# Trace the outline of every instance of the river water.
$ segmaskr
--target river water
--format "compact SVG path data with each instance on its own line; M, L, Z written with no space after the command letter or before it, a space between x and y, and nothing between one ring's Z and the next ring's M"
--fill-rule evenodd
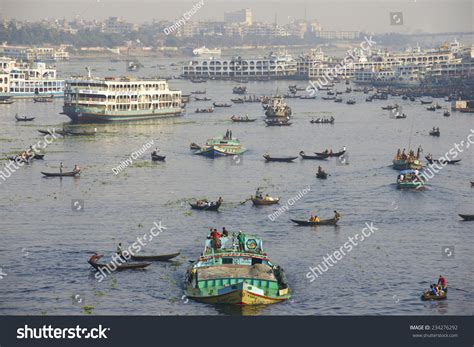
M386 101L365 102L365 94L352 92L356 105L320 100L326 92L319 92L316 100L286 100L293 110L293 126L265 128L262 108L259 103L235 105L207 114L194 114L193 109L210 106L211 102L190 102L185 117L151 121L78 126L82 131L97 128L98 136L59 138L47 147L45 159L22 167L0 184L0 269L0 314L70 314L201 315L234 314L291 315L466 315L472 314L473 246L473 223L459 221L458 213L474 213L473 192L469 182L473 180L473 149L463 149L460 165L449 165L439 172L422 191L399 191L395 184L397 173L390 165L397 148L422 145L425 154L441 155L466 138L474 124L472 115L453 112L451 118L443 117L442 111L430 112L418 102L410 102L393 97ZM201 253L209 227L223 227L235 232L239 230L259 236L270 258L285 269L293 295L291 300L281 304L244 309L214 306L193 302L182 295L185 269ZM70 120L61 113L62 99L37 105L30 100L19 100L11 105L0 105L0 151L2 158L15 153L42 139L37 129L61 127ZM146 271L126 271L112 274L99 284L86 261L95 250L111 257L119 241L126 247L161 221L166 228L143 249L146 254L182 253L173 263L153 263ZM203 143L207 138L224 134L229 128L248 150L239 162L231 158L209 159L192 155L189 150L190 142ZM365 223L372 223L376 230L312 283L306 277L306 273L365 227ZM347 146L349 165L340 165L335 158L324 162L297 160L293 163L266 163L262 157L265 152L275 155L297 155L301 149L308 153ZM83 74L85 66L91 66L93 74L102 76L123 74L125 65L104 60L81 60L57 64L61 75ZM184 92L206 88L207 96L218 102L229 102L235 82L216 81L196 85L184 80L171 80L171 86ZM267 217L280 206L258 207L240 203L250 196L258 186L273 196L280 196L290 210L272 221ZM111 170L151 140L166 158L166 162L152 163L148 152L117 175ZM442 273L451 288L446 302L421 302L420 293ZM327 226L314 228L296 227L289 218L305 218L314 211L323 219L332 217L335 208L343 215L338 227ZM168 65L176 60L146 60L137 75L144 76L179 74ZM249 94L266 95L285 92L290 81L246 83ZM221 195L225 201L219 213L190 211L186 200L205 197L215 201ZM44 179L40 172L57 170L61 160L68 169L77 163L84 169L80 178ZM400 120L394 119L380 106L398 102L409 118ZM230 115L246 113L259 119L254 123L231 124ZM309 124L312 116L335 116L335 125ZM32 123L15 123L14 113L37 116ZM332 175L326 180L315 179L318 164ZM438 139L427 135L432 126L440 127L441 135ZM310 191L296 201L290 199L305 189ZM156 64L166 64L166 71L150 67ZM72 208L77 199L81 210ZM336 89L346 90L341 83ZM1 161L2 171L7 161Z

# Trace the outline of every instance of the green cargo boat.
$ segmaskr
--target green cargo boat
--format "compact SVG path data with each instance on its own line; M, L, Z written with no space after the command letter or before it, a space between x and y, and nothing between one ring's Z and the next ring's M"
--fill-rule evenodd
M187 297L200 302L215 304L252 305L270 304L284 301L290 298L290 292L283 269L273 264L263 251L262 240L250 235L239 234L240 246L235 236L221 237L215 248L213 240L206 240L204 252L188 269L185 282L185 293Z

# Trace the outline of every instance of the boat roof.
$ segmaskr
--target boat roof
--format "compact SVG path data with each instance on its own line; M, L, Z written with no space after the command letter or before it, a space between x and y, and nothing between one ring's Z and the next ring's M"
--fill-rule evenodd
M415 173L419 170L408 169L400 171L400 174L406 174Z

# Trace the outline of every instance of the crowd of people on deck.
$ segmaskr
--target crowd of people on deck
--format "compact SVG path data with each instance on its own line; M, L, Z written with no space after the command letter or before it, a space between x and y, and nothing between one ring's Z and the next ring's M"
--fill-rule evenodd
M225 238L229 237L229 233L227 229L224 227L222 229L222 233L218 233L220 232L218 230L214 228L210 228L210 232L207 238L207 239L211 240L211 246L214 251L215 251L221 248L222 246L221 238ZM238 246L239 251L245 251L245 234L240 231L239 232L237 236Z
M419 159L420 153L422 150L421 146L419 146L417 150L417 152L415 156L415 152L412 150L409 151L408 155L404 152L406 152L406 150L404 147L402 151L401 152L400 147L397 151L397 153L395 157L395 160L412 160Z

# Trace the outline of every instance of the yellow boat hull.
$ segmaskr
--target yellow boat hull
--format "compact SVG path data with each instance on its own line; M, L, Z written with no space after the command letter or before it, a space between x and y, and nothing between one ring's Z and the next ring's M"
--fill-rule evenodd
M200 302L212 304L222 304L245 305L261 305L272 304L284 301L288 299L288 297L275 298L259 295L246 290L238 290L220 295L204 297L196 296L188 296L190 298Z

